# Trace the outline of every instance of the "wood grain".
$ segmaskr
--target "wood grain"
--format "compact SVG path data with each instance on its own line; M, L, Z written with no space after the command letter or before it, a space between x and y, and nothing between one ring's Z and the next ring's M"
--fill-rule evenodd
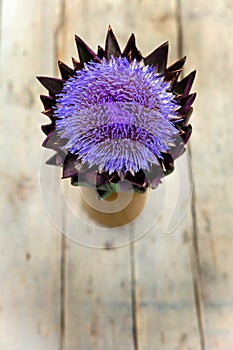
M192 1L188 5L182 0L182 8L184 43L184 49L192 59L192 63L197 67L198 73L195 87L198 92L198 98L196 103L195 114L193 118L194 132L192 140L192 163L196 192L195 201L197 240L200 264L202 301L206 349L231 349L233 342L232 322L233 318L232 268L233 261L231 251L233 245L232 226L232 213L233 209L232 194L233 172L230 164L233 156L232 149L232 97L231 78L233 71L233 45L230 39L233 33L232 20L233 16L232 7L229 2L215 1L211 4L200 1Z
M0 349L87 350L155 350L224 350L233 348L233 333L232 214L233 210L232 179L232 118L233 28L233 7L230 0L216 0L210 3L199 0L188 2L181 0L157 1L150 0L114 1L69 0L31 1L1 0L0 4L1 112L0 118L1 174L0 180L1 192L0 212L1 226L0 265ZM198 72L193 91L199 92L191 122L194 130L191 143L191 167L195 186L192 201L188 202L192 191L189 152L177 162L176 170L150 199L154 201L137 225L132 224L122 232L131 239L140 231L146 232L160 200L165 204L158 220L145 236L130 246L111 249L111 241L107 242L105 250L84 247L63 236L50 221L41 200L39 183L42 134L39 126L47 120L39 113L42 109L38 95L46 91L35 81L35 75L58 76L57 62L58 58L71 66L71 56L78 58L73 35L80 35L95 51L98 44L104 46L107 29L110 23L122 48L133 31L136 36L138 46L145 56L165 41L170 41L169 64L186 54L185 74L196 68ZM68 188L61 186L59 169L50 169L48 177L44 167L42 192L48 200L47 207L63 233L79 232L82 239L99 235L92 222L74 221L64 200Z
M78 349L134 349L134 341L132 331L133 326L132 321L130 258L129 247L106 251L82 247L76 243L66 240L65 251L65 268L64 282L65 286L64 307L65 311L64 318L65 327L63 345L65 350ZM89 1L85 2L81 1L72 2L66 1L64 7L63 27L58 38L58 47L59 58L69 63L71 56L77 57L74 39L74 33L83 38L95 51L98 44L103 45L109 23L111 23L116 33L120 26L120 22L115 20L120 7L124 8L123 2L115 3L110 1L98 2L94 8ZM97 228L86 225L75 227L76 224L69 221L69 215L67 215L66 224L66 230L71 231L76 229L83 230L87 235L92 233ZM118 32L121 37L124 33L122 29ZM108 16L103 15L108 12Z
M57 4L55 0L50 2L46 9L43 2L33 1L3 1L2 7L1 52L1 175L0 183L1 189L1 211L0 278L1 289L0 296L0 349L57 349L59 344L59 295L60 237L49 220L43 207L40 195L39 176L41 151L39 146L42 140L42 136L39 129L40 122L44 122L44 117L40 116L41 106L38 97L41 89L35 78L36 74L44 73L51 74L54 66L53 47L53 31L50 26L56 27L56 17L49 18L47 12L55 11Z
M66 304L66 315L65 348L71 349L78 345L82 348L94 346L101 349L107 344L113 349L127 344L135 349L153 349L159 347L165 349L175 344L179 348L191 346L198 350L199 340L192 282L192 273L189 260L189 244L184 243L183 232L176 232L176 235L168 238L162 234L159 240L151 231L151 235L138 242L136 246L116 252L102 252L90 251L90 257L86 250L67 241ZM108 23L112 25L121 43L127 40L126 32L136 32L138 44L142 44L142 52L148 53L165 41L170 40L171 44L170 63L177 57L177 15L175 1L170 1L165 6L161 3L155 8L152 2L146 6L144 2L132 2L130 12L125 4L120 2L116 3L106 1L98 4L95 8L91 7L89 2L65 3L65 15L60 40L61 54L67 62L67 53L72 51L73 43L69 37L72 31L77 33L88 42L91 47L95 47L98 42L102 43ZM99 285L98 272L93 272L93 267L99 255L98 271L104 270L104 265L108 260L108 279L103 286ZM83 290L90 279L99 287L91 292L98 299L99 303L94 302ZM118 272L115 288L119 292L112 298L112 281L111 276L116 269L116 259L121 268ZM122 291L117 287L122 279L127 288L123 295L124 302L127 312L123 314L118 300L122 298ZM80 19L79 23L74 22L75 14L80 11L86 13L85 22ZM94 314L98 315L95 322L98 333L91 337L91 326L93 322ZM109 324L110 314L112 318L114 333L118 335L114 339ZM176 199L177 193L170 191L170 203ZM176 184L177 179L174 175L170 181L170 189ZM77 339L71 335L74 331L73 326L79 324L79 330L76 330ZM88 316L84 318L88 300L92 306L88 311ZM87 260L85 272L77 266L83 265L83 259ZM112 304L104 308L108 293ZM121 327L123 318L127 322L122 324L129 330L125 333ZM102 13L108 13L108 19L103 20ZM136 12L141 14L140 20L132 14ZM185 224L190 230L190 220ZM171 265L175 266L175 272L171 269ZM145 31L154 35L145 35ZM82 285L78 285L78 280L82 281ZM72 309L75 304L78 311ZM169 260L165 259L168 253ZM130 298L132 293L132 306ZM162 250L165 255L160 255ZM159 269L162 262L163 268ZM98 32L94 31L98 26Z
M137 290L138 337L139 349L200 349L200 336L198 328L194 294L190 252L192 221L190 211L184 219L181 226L167 234L166 229L166 223L173 207L179 206L176 215L180 216L179 211L185 211L184 203L188 203L188 198L175 205L174 200L178 198L178 191L185 191L185 181L187 187L191 186L189 178L178 178L183 175L180 168L187 167L188 158L181 160L175 173L164 182L166 197L164 210L155 227L141 240L135 244L135 262ZM154 13L160 18L167 19L163 25L163 30L154 31L152 40L158 43L167 40L171 43L170 63L177 59L180 52L178 13L176 2L170 1L165 6L161 3ZM154 18L157 23L159 18ZM187 170L186 176L189 176ZM162 17L159 12L163 13ZM180 169L180 173L176 172Z

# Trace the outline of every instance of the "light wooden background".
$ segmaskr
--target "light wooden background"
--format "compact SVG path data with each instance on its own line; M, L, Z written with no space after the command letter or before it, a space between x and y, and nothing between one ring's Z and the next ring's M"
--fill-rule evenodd
M1 113L0 117L1 171L1 193L0 292L0 349L5 350L178 350L229 350L233 348L233 245L232 222L233 201L232 184L232 139L233 129L232 116L233 38L233 2L229 0L202 1L198 0L130 0L96 0L0 0L1 33ZM74 41L74 34L79 34L94 50L98 44L103 44L109 22L113 27L122 48L132 31L136 34L138 46L145 55L165 41L170 40L170 50L169 59L171 63L182 55L187 55L185 74L196 68L198 72L194 89L198 94L192 121L194 131L191 144L193 173L195 190L187 215L181 227L171 234L158 234L153 230L133 245L113 250L97 250L80 246L66 239L55 229L44 210L40 196L39 179L42 135L39 125L47 120L39 113L42 109L38 94L45 92L35 79L35 75L58 75L56 64L58 58L70 64L70 56L77 57Z

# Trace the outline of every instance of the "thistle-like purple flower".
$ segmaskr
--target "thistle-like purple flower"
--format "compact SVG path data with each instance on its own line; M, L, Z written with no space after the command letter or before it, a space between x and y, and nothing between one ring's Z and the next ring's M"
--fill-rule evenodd
M102 197L114 191L128 190L123 185L122 178L130 181L136 191L143 192L149 187L156 188L161 178L174 170L174 159L183 153L185 144L191 135L191 126L187 124L192 111L191 106L197 94L189 94L195 75L195 71L179 82L177 81L185 61L185 57L167 68L168 42L163 45L144 58L136 47L133 33L122 53L110 27L106 39L105 51L99 47L96 55L80 38L76 37L77 46L81 63L73 59L74 70L59 61L62 80L43 77L37 78L49 91L50 96L41 96L45 109L44 113L50 117L52 123L41 127L48 136L42 145L56 150L57 154L49 161L63 166L63 178L71 177L72 184L94 186Z

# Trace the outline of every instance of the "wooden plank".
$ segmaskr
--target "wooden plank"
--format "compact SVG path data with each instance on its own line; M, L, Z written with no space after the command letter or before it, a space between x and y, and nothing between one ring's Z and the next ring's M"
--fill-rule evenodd
M133 349L131 310L130 276L129 253L128 248L121 248L120 250L100 251L77 246L68 242L67 246L66 259L67 264L66 271L66 301L65 306L66 312L65 327L65 349L71 349L75 348L86 349L104 349L102 348L116 349L120 348Z
M192 223L190 212L190 207L187 215L177 229L173 230L182 218L182 214L186 211L190 194L190 181L188 171L188 158L182 158L177 163L177 168L174 174L170 175L164 182L164 191L166 195L163 212L154 228L141 240L136 243L134 250L136 264L135 271L136 289L135 293L136 303L136 320L138 331L138 349L143 350L164 349L200 349L200 340L193 287L193 276L190 258L190 238ZM178 34L179 26L177 19L178 14L175 1L168 1L165 7L162 2L157 2L155 8L150 10L154 26L150 31L150 40L148 48L156 43L158 44L168 40L171 44L169 60L172 64L175 59L179 50ZM175 216L170 220L172 209L175 209ZM184 197L175 202L179 197L179 192ZM156 31L156 25L162 29ZM186 173L181 172L186 167ZM147 215L154 215L153 211ZM156 207L156 195L154 205ZM159 197L158 201L164 199Z
M192 277L189 259L190 244L184 242L185 235L181 232L171 236L161 235L155 238L156 230L139 242L135 248L104 252L90 250L77 246L70 242L66 242L65 262L66 260L65 277L66 284L64 297L65 323L65 331L64 348L69 349L78 348L106 348L115 349L122 348L149 349L161 348L166 349L175 347L180 349L189 347L199 349L199 339L193 294ZM128 32L134 31L137 36L139 46L143 53L147 54L162 42L170 38L173 55L169 59L174 59L177 45L176 34L176 16L175 1L170 1L165 7L161 2L155 7L153 2L132 1L129 6L121 1L115 2L105 1L99 2L94 6L87 2L80 2L73 3L66 1L65 6L63 26L60 35L58 54L68 63L68 58L74 51L74 43L71 34L78 33L91 47L95 47L97 43L103 44L107 26L110 22L121 42L126 42ZM174 187L175 178L171 177L170 189ZM77 22L77 13L84 14ZM190 219L185 225L190 231ZM177 193L172 193L172 200L176 199ZM130 269L133 285L131 290ZM140 13L140 18L131 14ZM104 270L104 285L101 278ZM108 18L103 17L104 12L108 14ZM148 20L140 21L144 16ZM165 213L160 221L167 217ZM136 293L134 287L134 281L137 287ZM120 285L126 286L123 291ZM89 228L86 233L94 230ZM70 228L68 221L66 229ZM131 292L133 302L131 307Z
M233 59L233 44L231 38L233 33L232 16L232 6L230 2L217 0L212 3L205 3L198 0L187 3L182 1L182 11L184 34L184 50L193 61L188 61L197 68L198 74L195 88L198 92L198 96L193 121L195 131L192 140L193 170L196 187L196 221L198 244L201 277L206 349L231 349L233 342L233 295L232 290L233 282L232 267L233 263L232 252L233 241L232 230L232 212L233 208L232 193L232 184L233 176L231 164L233 153L231 145L233 128L230 121L232 116L232 87Z
M88 251L68 242L68 249L66 258L67 266L66 276L67 280L66 295L66 318L65 347L71 349L77 346L81 348L88 347L93 347L101 349L107 345L111 348L131 348L133 343L130 297L131 296L129 271L131 263L128 250L123 248L119 251L109 253ZM162 31L164 41L168 39L169 26L165 24L169 18L169 24L174 23L175 19L169 10L164 9L159 12L159 21L155 23L156 16L152 2L146 6L143 2L139 5L137 1L131 2L130 10L123 2L114 3L105 1L89 7L87 3L66 3L66 18L65 25L62 30L64 34L60 40L61 55L66 62L71 51L70 47L74 47L73 38L69 38L67 33L77 33L86 40L90 46L95 47L97 42L103 43L107 26L111 23L121 43L126 42L128 33L135 30L139 45L145 55L156 46L160 44L160 40L151 42L151 35L155 30ZM94 281L95 288L92 292L95 299L90 301L90 297L84 289L90 284L89 280ZM149 16L150 20L144 24L129 13L141 13L145 18ZM106 271L104 265L108 265L104 287L100 280L101 270ZM78 13L85 13L84 19L76 23L76 15ZM97 332L91 333L91 326L94 321ZM98 264L98 270L95 274L97 256L100 256ZM125 291L121 290L119 283L127 286ZM108 12L108 18L103 20L102 14ZM116 276L116 281L112 281L112 273ZM95 300L100 298L100 306ZM85 268L79 268L85 263ZM116 291L113 297L112 289ZM87 308L88 302L92 307ZM127 19L128 28L125 23ZM116 265L121 267L116 269ZM111 317L113 321L109 323ZM98 27L98 31L94 30Z
M68 240L65 244L64 279L65 285L64 296L64 333L63 346L65 350L82 349L134 349L132 315L131 292L130 252L128 247L105 251L82 247ZM125 9L127 7L123 1L114 2L110 1L104 1L93 3L86 1L78 1L74 2L66 1L64 12L64 25L60 31L59 40L58 57L69 64L71 56L77 57L74 39L74 33L82 38L96 51L98 43L103 46L109 23L111 24L121 44L125 43L131 33L131 28L122 27L124 22L119 13L123 10L123 16L126 16ZM77 226L71 222L69 213L66 214L66 232L78 230L88 237L95 232L96 228L81 223ZM74 187L72 191L78 191Z
M177 229L168 234L166 230L168 217L170 216L171 210L169 203L165 203L165 209L154 228L144 237L135 244L135 252L136 268L135 275L136 283L137 315L138 337L139 349L152 349L156 348L163 349L200 349L200 336L198 326L198 320L194 290L196 279L196 266L193 267L193 253L191 237L191 229L192 223L190 209ZM166 194L169 201L174 201L175 192L169 191L170 185L173 189L177 184L173 175L166 181ZM183 212L185 208L181 202L178 202L178 212Z
M60 237L49 220L41 201L39 183L39 176L42 136L39 125L46 120L40 115L41 105L38 94L43 90L35 80L35 74L51 74L54 66L54 30L57 18L56 14L58 2L53 0L45 5L45 1L6 0L2 2L1 57L1 175L0 183L1 189L0 213L1 217L0 270L0 349L39 349L50 350L59 348L59 338L60 244Z

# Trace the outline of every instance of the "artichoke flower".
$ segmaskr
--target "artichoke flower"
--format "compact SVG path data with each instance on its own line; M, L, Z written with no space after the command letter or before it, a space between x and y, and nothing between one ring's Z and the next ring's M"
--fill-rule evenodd
M109 27L106 39L105 48L99 46L96 54L80 37L75 36L80 62L73 58L73 69L62 62L58 61L61 79L39 76L38 80L48 90L49 96L41 95L41 100L45 109L42 113L50 118L50 124L42 125L42 131L47 135L42 145L57 152L47 163L63 167L63 178L71 178L71 185L93 187L97 191L99 198L104 198L113 192L127 191L133 188L135 192L143 193L149 188L156 188L163 177L171 173L174 169L174 160L185 151L185 146L193 130L188 121L192 113L192 107L196 94L190 92L195 76L195 70L178 82L186 56L167 68L168 48L168 41L144 58L136 46L134 33L131 36L122 52L111 28Z

